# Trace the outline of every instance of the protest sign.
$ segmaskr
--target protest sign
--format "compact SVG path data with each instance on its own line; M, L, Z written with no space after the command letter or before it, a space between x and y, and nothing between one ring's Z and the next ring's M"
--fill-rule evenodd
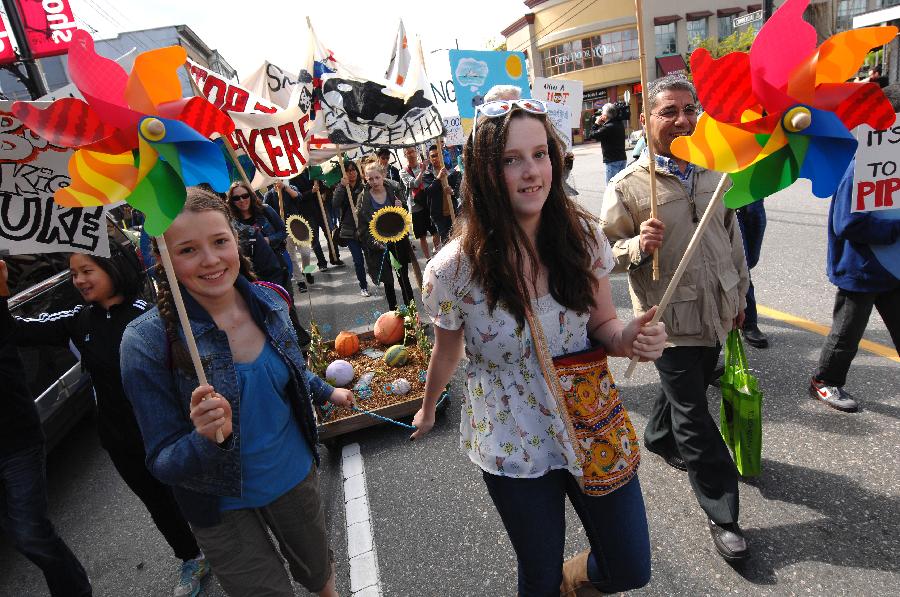
M851 212L863 212L900 209L900 153L900 116L897 116L891 128L884 130L876 130L865 124L856 128L855 132L859 144L856 156Z
M513 85L520 88L522 98L531 97L529 87L524 52L449 50L449 58L457 104L465 135L470 130L475 112L475 107L483 103L485 94L495 85Z
M247 88L227 80L221 75L202 66L188 58L187 65L190 73L202 95L216 107L227 113L272 113L281 109L278 105L256 94L250 92Z
M458 108L456 102L456 94L450 67L449 50L440 50L428 55L426 62L427 73L433 99L437 108L443 119L445 131L444 139L445 145L461 145L465 142Z
M583 83L579 81L560 79L553 79L541 77L535 77L532 87L532 98L567 106L570 113L570 123L569 128L576 129L581 127L580 119L583 101Z
M109 248L103 206L80 208L61 207L54 202L54 194L57 189L69 186L68 161L73 151L55 146L28 129L11 113L12 102L0 102L0 250L14 254L65 252L90 253L109 257Z
M243 87L252 94L261 97L266 101L284 108L288 106L292 91L298 82L298 75L289 72L272 63L265 61L259 68L241 82Z
M551 102L545 102L548 111L547 116L551 123L562 140L564 144L563 151L570 151L572 146L572 128L570 124L571 119L569 107L563 104Z

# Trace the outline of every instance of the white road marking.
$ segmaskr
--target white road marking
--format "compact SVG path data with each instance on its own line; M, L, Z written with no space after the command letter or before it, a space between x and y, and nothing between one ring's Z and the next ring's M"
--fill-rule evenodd
M359 443L344 446L342 453L342 471L344 498L347 527L347 545L350 568L351 593L356 597L379 597L381 592L377 554L374 542L363 461Z

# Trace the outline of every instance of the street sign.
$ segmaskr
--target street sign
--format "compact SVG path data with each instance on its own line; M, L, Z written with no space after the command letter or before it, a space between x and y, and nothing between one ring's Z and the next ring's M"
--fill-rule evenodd
M751 22L760 21L763 19L763 10L759 10L754 12L743 15L733 18L733 28L736 29Z

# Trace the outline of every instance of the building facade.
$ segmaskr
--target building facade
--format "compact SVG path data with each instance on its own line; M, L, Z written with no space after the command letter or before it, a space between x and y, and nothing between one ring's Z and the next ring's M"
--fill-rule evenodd
M630 129L638 129L641 95L637 21L633 2L618 0L525 0L523 4L528 11L502 32L508 50L523 51L527 54L530 78L549 77L582 81L584 86L582 129L574 136L577 142L589 126L594 111L605 103L627 99L631 109ZM723 39L735 31L736 17L738 28L758 30L762 23L762 3L740 4L733 0L643 0L643 27L648 82L669 73L686 72L690 52L704 39ZM900 0L812 0L804 16L817 30L820 42L835 33L852 28L854 16L899 4ZM774 7L780 6L784 0L775 0Z
M126 57L119 62L129 72L135 55L148 50L175 45L182 45L186 50L189 58L229 79L237 79L237 73L217 50L210 49L191 28L185 25L176 25L121 33L114 38L95 40L95 50L99 55L116 60ZM67 55L62 55L37 60L46 82L48 90L51 94L71 82L68 72ZM31 98L24 84L8 70L0 70L0 90L8 99L23 100L30 100ZM179 72L183 95L190 97L193 93L186 72Z

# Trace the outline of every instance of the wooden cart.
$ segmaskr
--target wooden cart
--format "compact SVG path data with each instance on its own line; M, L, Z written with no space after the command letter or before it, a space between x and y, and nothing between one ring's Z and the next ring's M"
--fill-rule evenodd
M348 433L380 424L384 422L378 418L365 413L358 413L351 416L331 421L323 420L323 411L317 406L314 410L316 418L319 440L326 445L333 444L336 438ZM424 396L410 394L409 399L369 411L374 414L389 419L395 419L412 416L421 408ZM444 392L438 405L438 413L443 412L450 403L449 385ZM357 335L361 341L374 339L374 331L367 331ZM326 344L328 348L333 350L335 342L331 341ZM364 408L364 403L359 406Z

